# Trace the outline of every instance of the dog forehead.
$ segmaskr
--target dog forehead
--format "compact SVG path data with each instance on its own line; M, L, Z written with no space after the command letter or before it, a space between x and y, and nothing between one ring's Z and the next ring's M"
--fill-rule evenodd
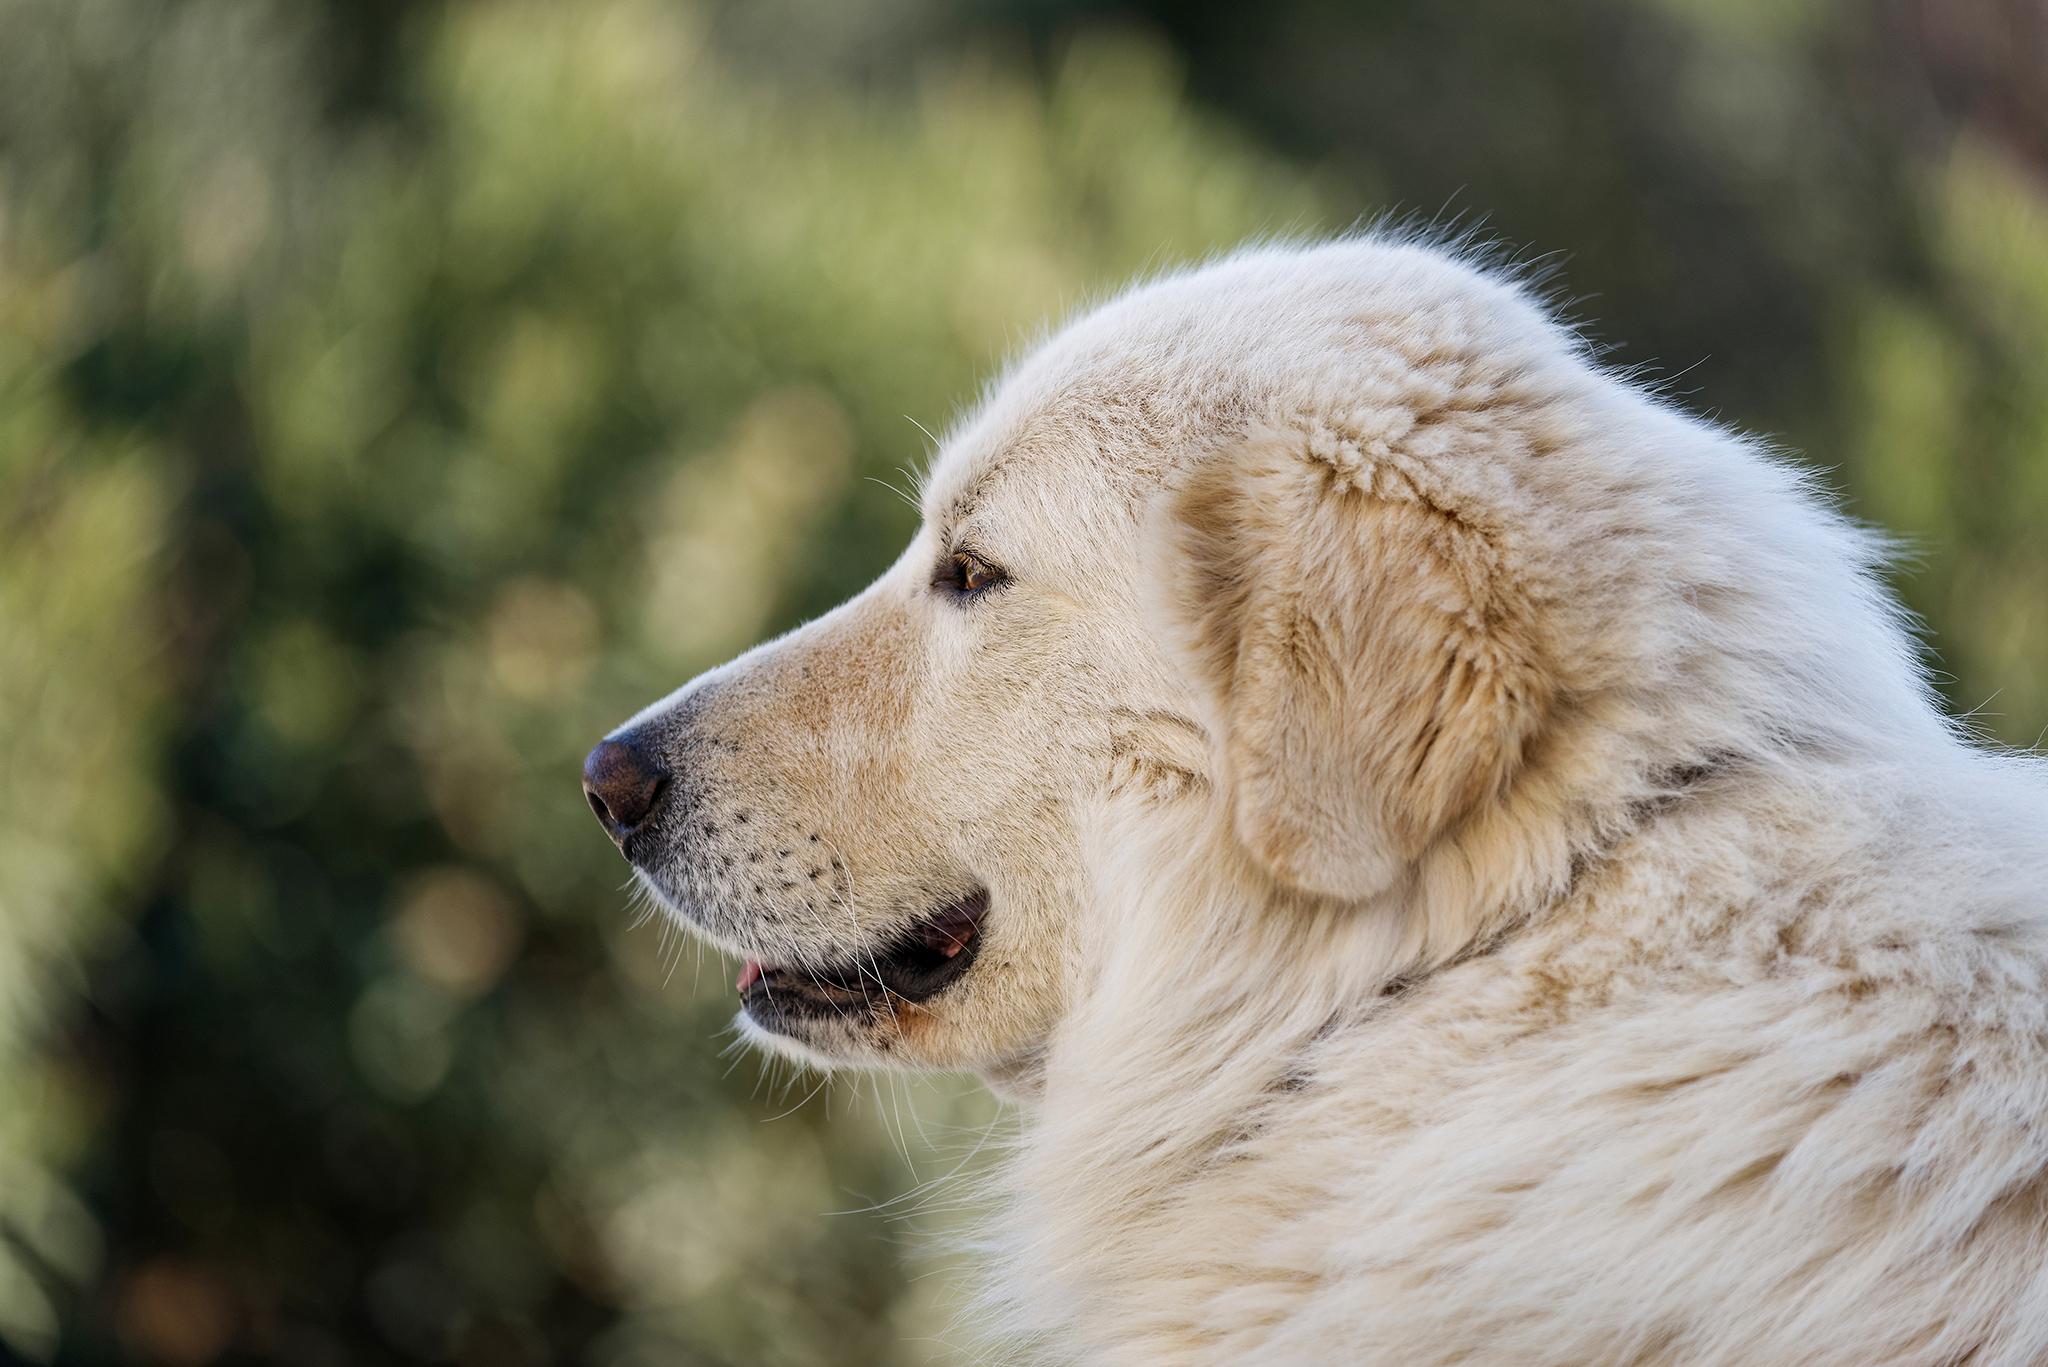
M927 486L927 518L940 528L997 527L1059 540L1068 532L1103 529L1093 524L1128 516L1148 485L1157 483L1163 472L1129 436L1095 431L1055 408L1029 414L1026 421L988 425L949 445L936 462Z
M1460 406L1472 398L1454 391L1574 353L1575 345L1519 287L1438 252L1367 237L1305 249L1261 248L1137 286L1071 321L1017 361L945 443L926 483L926 516L939 525L957 524L1000 498L1021 512L1035 508L1065 522L1091 505L1135 510L1180 469L1250 430L1273 426L1319 426L1332 419L1363 429L1403 411Z
M1169 355L1159 342L1175 321L1162 310L1122 300L1066 329L1016 364L944 443L925 482L924 507L928 522L947 529L993 514L1008 522L1023 520L1056 539L1063 531L1103 533L1110 523L1134 523L1141 508L1206 439L1238 426L1233 417L1249 407L1238 395L1247 373L1189 354Z

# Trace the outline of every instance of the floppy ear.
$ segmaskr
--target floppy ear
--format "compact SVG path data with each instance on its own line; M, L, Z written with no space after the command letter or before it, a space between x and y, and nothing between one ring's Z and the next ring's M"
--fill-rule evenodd
M1526 608L1503 580L1497 549L1481 531L1422 498L1408 481L1349 452L1337 462L1312 454L1305 434L1284 433L1252 438L1198 470L1172 497L1162 526L1170 572L1163 585L1183 663L1206 698L1221 741L1225 783L1238 839L1278 882L1307 891L1356 900L1389 887L1432 841L1506 790L1551 700L1548 671L1541 667Z

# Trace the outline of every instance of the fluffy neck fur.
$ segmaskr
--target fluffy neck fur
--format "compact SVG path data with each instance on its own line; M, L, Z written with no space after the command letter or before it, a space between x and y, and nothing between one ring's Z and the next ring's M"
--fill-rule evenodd
M999 1332L1102 1363L1208 1359L1181 1314L1204 1298L1248 1295L1234 1269L1191 1267L1189 1247L1229 1248L1234 1234L1194 1189L1209 1175L1242 1160L1306 1079L1322 1040L1372 1027L1412 983L1463 957L1489 952L1569 897L1578 881L1672 810L1726 783L1765 785L1816 772L1895 771L1900 757L1951 768L1974 761L1931 705L1900 620L1870 576L1881 552L1873 539L1819 505L1797 474L1765 454L1601 379L1590 405L1624 412L1647 447L1692 447L1688 518L1666 519L1676 543L1660 547L1666 574L1644 574L1639 598L1618 608L1638 615L1637 657L1609 664L1628 685L1570 695L1506 792L1433 845L1392 888L1362 904L1282 891L1235 844L1226 802L1205 788L1164 804L1130 796L1112 801L1091 828L1092 907L1085 916L1073 1009L1046 1051L1041 1090L1009 1172L1015 1199L987 1310Z

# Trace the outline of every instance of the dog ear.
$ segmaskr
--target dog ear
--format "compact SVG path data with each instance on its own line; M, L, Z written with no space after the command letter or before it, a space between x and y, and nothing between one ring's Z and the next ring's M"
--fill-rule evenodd
M1428 501L1398 472L1345 450L1335 460L1315 453L1301 433L1256 437L1199 468L1172 496L1159 529L1167 538L1165 596L1183 663L1210 705L1238 840L1278 882L1306 891L1357 900L1389 887L1433 841L1505 791L1552 698L1525 607L1504 581L1497 549L1483 531Z

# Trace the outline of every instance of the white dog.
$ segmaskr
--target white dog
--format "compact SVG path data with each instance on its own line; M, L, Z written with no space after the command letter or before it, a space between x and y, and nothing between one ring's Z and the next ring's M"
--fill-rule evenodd
M1422 246L1368 239L1247 254L1141 286L1071 324L1023 360L943 446L923 495L924 527L890 572L844 607L691 683L601 744L585 771L594 807L646 881L685 923L745 961L742 1018L755 1041L822 1067L972 1068L1028 1108L992 1314L1055 1358L1093 1363L1677 1364L2014 1367L2048 1362L2048 799L2037 764L1972 747L1933 705L1907 631L1870 572L1878 550L1779 460L1606 372L1521 289Z

